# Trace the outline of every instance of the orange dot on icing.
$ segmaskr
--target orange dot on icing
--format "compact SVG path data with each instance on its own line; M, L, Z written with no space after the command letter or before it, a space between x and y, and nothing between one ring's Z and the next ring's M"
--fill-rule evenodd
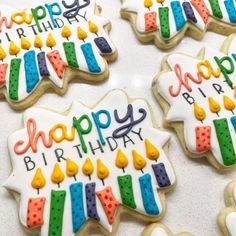
M204 109L199 106L197 102L195 102L194 105L194 114L196 119L200 121L203 121L206 117L206 113Z
M79 169L78 164L71 160L72 159L67 158L66 163L66 172L67 176L71 177L76 175L78 173Z
M79 39L82 40L86 39L87 37L87 33L80 27L78 27L77 34Z
M32 181L31 184L34 189L39 189L43 188L46 184L46 181L43 175L41 168L38 168L36 171L36 172Z
M12 41L10 42L9 53L11 55L16 55L20 52L20 48Z
M141 170L145 167L147 163L145 159L137 152L134 150L132 151L133 159L133 163L136 170Z
M61 183L64 179L65 175L64 177L64 174L61 169L58 163L56 163L54 167L54 169L52 173L51 178L52 182L57 184Z
M223 98L224 105L225 109L230 110L230 111L234 110L236 106L234 101L227 96L225 95Z
M109 175L109 171L107 167L105 165L99 158L97 161L97 175L99 179L104 179L108 177Z
M146 153L147 158L151 160L156 160L158 159L160 154L157 148L147 139L145 139Z
M125 154L119 149L117 153L116 159L115 163L118 168L124 168L128 166L128 160Z
M85 162L82 167L82 172L85 174L83 175L87 175L88 176L93 174L94 168L92 161L91 162L90 158L86 158Z

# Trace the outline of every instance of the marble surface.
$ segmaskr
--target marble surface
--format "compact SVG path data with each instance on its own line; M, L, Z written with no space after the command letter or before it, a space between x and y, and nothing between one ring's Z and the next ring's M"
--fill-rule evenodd
M152 106L154 114L160 125L162 120L162 113L160 107L155 100L151 90L151 83L153 78L160 70L161 59L167 54L162 52L152 45L142 45L136 38L128 22L120 18L119 11L121 5L119 0L98 0L99 5L103 7L103 14L110 18L113 26L111 33L111 37L117 47L119 52L119 56L118 60L110 65L110 79L102 84L96 85L91 85L74 82L69 85L68 91L63 98L53 93L48 93L41 97L36 105L45 105L52 107L56 110L63 110L75 99L89 105L96 103L105 93L114 88L121 88L127 91L131 97L143 97L147 98ZM224 207L223 191L225 186L232 180L236 178L236 172L230 172L226 174L220 174L214 168L210 166L206 160L194 161L185 156L174 133L173 132L169 150L169 155L177 173L178 183L174 191L167 195L168 209L165 217L161 222L166 224L175 232L189 231L198 236L217 236L221 235L216 222L217 213ZM0 185L4 182L10 173L11 169L7 148L7 137L17 129L21 127L22 117L22 112L16 112L10 109L8 105L5 101L0 101ZM0 189L0 236L12 235L23 236L27 235L19 223L17 205L14 199L2 186ZM187 52L193 55L197 54L198 50L206 44L210 44L213 48L220 48L225 38L222 36L208 32L200 43L190 38L186 38L173 51ZM126 219L121 221L117 236L124 236L139 235L146 224L133 219ZM1 0L1 2L15 6L19 8L26 7L30 0Z

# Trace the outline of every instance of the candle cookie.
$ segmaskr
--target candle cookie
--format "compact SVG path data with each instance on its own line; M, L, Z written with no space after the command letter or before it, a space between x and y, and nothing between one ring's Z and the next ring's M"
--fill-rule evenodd
M159 223L155 223L146 227L142 233L141 236L192 236L192 234L185 232L177 234L173 234L169 228L165 225Z
M111 26L110 22L100 16L100 9L94 1L87 0L82 3L75 1L71 5L63 0L48 3L44 0L41 5L34 5L30 8L22 11L13 9L8 6L0 6L5 10L1 12L0 23L0 30L1 34L0 43L0 97L5 98L14 109L23 109L32 105L48 89L52 89L57 93L61 95L67 91L68 84L71 80L76 78L82 81L87 81L96 82L107 79L109 74L107 62L115 60L117 55L117 51L108 36Z
M122 18L129 20L139 40L144 43L153 42L159 49L170 49L176 46L182 39L186 35L190 36L198 40L202 39L207 29L221 34L228 35L236 32L236 5L234 0L137 0L121 0L123 4L121 10L121 14Z
M236 219L236 181L233 181L227 185L225 189L224 194L226 208L222 209L218 217L218 223L221 230L224 236L232 236L236 235L235 221Z
M187 155L193 158L207 157L210 163L219 169L228 169L235 166L236 162L236 92L236 84L235 80L236 72L236 53L236 38L232 34L225 42L221 51L214 50L207 47L200 52L197 58L182 54L171 54L163 60L162 71L153 81L153 91L157 99L160 103L165 113L165 124L174 128Z
M164 194L174 187L176 179L174 171L166 155L169 134L158 130L155 124L147 102L143 99L130 99L122 90L113 90L91 109L75 101L67 111L60 113L47 109L39 108L31 108L24 113L24 127L10 136L8 140L8 147L13 167L13 171L5 185L8 189L18 193L20 197L20 221L27 228L41 231L41 236L62 236L84 235L89 226L99 228L103 234L115 235L119 223L120 215L129 213L142 220L154 222L158 221L164 216L166 206Z

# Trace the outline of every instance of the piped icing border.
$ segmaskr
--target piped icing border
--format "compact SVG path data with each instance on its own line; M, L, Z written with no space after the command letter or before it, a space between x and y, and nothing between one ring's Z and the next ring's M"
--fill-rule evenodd
M82 3L76 0L72 5L63 0L48 2L44 0L41 5L33 5L30 9L24 10L15 10L8 6L0 6L1 11L0 22L0 96L4 97L15 109L22 109L30 105L42 95L46 89L53 88L57 93L62 94L66 92L68 82L73 79L77 78L81 80L96 82L106 79L108 76L108 68L106 60L111 61L115 59L117 54L116 50L107 33L111 27L110 22L99 15L99 9L94 0L87 0Z
M199 56L195 58L184 54L171 54L164 59L161 74L156 77L153 82L153 91L161 105L165 113L165 119L166 125L171 126L175 129L187 154L191 157L196 158L206 156L215 167L220 169L234 167L236 163L236 122L235 118L236 96L236 84L235 79L236 73L235 67L236 63L235 60L236 40L234 34L227 39L223 45L223 51L218 51L207 47L201 50Z
M186 0L182 1L178 0L138 0L140 1L132 0L122 0L121 15L124 19L128 19L131 23L139 39L144 42L153 41L157 47L164 49L169 49L173 47L181 41L185 34L191 35L194 38L199 39L203 37L207 29L215 31L215 32L228 35L236 32L236 4L234 0Z
M22 224L30 229L41 228L41 236L62 235L72 236L78 233L84 234L89 223L98 225L102 232L114 234L119 222L119 216L122 212L129 213L144 220L156 221L163 217L165 210L165 192L169 191L175 184L176 179L174 171L163 149L166 145L169 135L155 128L149 106L144 99L130 100L122 90L114 90L107 94L96 106L90 108L76 102L65 112L61 113L41 108L31 108L24 113L24 127L10 136L8 140L8 145L13 171L5 185L9 189L20 194L20 220ZM35 204L40 207L35 209Z

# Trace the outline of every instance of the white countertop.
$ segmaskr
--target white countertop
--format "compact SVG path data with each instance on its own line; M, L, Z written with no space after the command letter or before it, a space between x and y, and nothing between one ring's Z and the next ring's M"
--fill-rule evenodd
M90 85L74 82L69 85L68 91L63 98L53 93L48 93L41 97L36 105L46 105L52 107L56 110L62 110L74 100L82 101L86 104L91 105L95 103L108 91L114 88L121 88L127 91L131 97L143 97L147 98L152 106L155 116L161 126L162 113L160 107L155 100L151 90L151 83L153 78L160 70L160 64L161 60L165 54L152 45L142 45L136 38L128 22L120 18L119 11L121 5L119 0L98 0L99 5L103 7L103 15L109 17L113 25L113 28L110 35L119 52L119 57L117 61L110 65L110 79L104 83L99 85ZM180 146L174 133L172 133L172 138L170 144L170 158L175 168L177 175L178 183L174 191L167 195L168 210L165 217L161 222L166 224L175 232L188 231L197 236L216 236L221 235L216 222L217 215L224 206L223 192L226 185L232 180L236 178L236 172L232 172L225 174L220 174L205 160L195 161L190 159L185 156ZM6 102L2 100L0 104L0 184L3 183L11 172L11 168L6 144L7 138L10 134L21 127L22 113L11 110ZM0 236L14 235L21 236L25 236L26 234L20 225L18 218L18 210L16 202L10 194L4 189L0 187ZM225 38L222 36L208 32L201 43L186 37L174 51L188 52L193 55L197 54L198 50L205 44L209 44L215 48L219 48ZM117 236L124 236L139 235L144 228L145 223L137 222L134 218L127 221L122 221L118 231ZM28 0L0 0L4 3L19 7L27 5Z

